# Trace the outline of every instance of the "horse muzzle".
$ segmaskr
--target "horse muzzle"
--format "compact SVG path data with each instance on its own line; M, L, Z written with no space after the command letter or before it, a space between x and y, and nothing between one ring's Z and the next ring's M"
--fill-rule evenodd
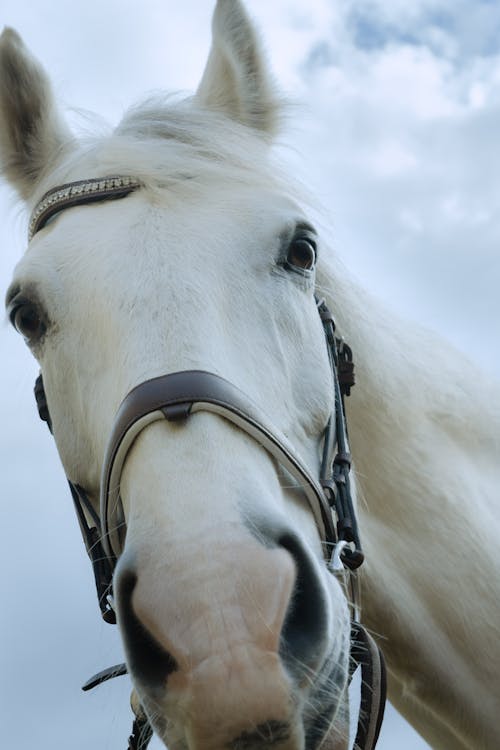
M328 592L319 576L314 559L296 534L288 530L262 544L242 526L240 531L222 524L216 535L203 534L204 549L193 558L192 547L164 550L164 560L125 549L118 563L114 579L115 601L129 669L141 700L153 725L171 750L181 739L190 750L221 750L225 748L267 748L273 745L284 750L302 750L306 744L302 715L304 706L314 695L314 675L318 674L329 657L331 626ZM344 689L347 678L347 663L342 668ZM348 629L347 609L343 629Z

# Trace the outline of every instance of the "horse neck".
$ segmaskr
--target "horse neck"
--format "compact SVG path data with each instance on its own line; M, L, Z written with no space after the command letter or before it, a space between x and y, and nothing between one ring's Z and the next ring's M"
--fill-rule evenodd
M500 693L500 676L493 663L498 663L498 602L500 598L500 521L495 511L500 481L499 454L500 415L498 386L487 381L468 361L432 334L405 325L390 316L363 291L340 276L331 288L335 290L332 300L341 332L354 350L358 382L347 405L351 445L357 474L359 515L367 561L364 572L363 619L382 638L391 676L390 683L392 701L436 748L472 748L500 746L495 704Z

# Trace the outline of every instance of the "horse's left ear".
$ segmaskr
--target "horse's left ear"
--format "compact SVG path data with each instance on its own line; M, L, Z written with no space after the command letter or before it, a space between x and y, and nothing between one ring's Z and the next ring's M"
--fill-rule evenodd
M218 0L212 22L212 45L206 67L196 95L199 102L211 109L224 113L231 118L266 134L273 135L277 129L279 117L280 101L276 93L257 34L240 0Z
M71 143L72 137L58 112L53 99L52 88L44 69L30 54L16 31L7 27L0 36L0 170L25 200L29 200L43 172L52 166L62 150Z

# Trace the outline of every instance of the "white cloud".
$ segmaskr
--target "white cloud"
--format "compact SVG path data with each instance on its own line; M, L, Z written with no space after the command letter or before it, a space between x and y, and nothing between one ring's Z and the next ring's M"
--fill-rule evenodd
M364 80L368 83L372 104L381 108L386 114L404 111L406 115L417 120L431 120L437 118L458 115L459 108L447 90L447 83L452 72L448 63L438 58L429 49L412 46L394 46L372 56L365 69L368 74Z
M483 4L430 2L345 2L341 4L343 18L335 17L330 28L322 28L308 49L299 45L298 90L307 104L307 116L294 125L302 152L321 154L316 161L308 159L303 169L333 213L337 248L359 275L406 315L417 317L441 330L460 347L466 339L479 338L480 361L499 372L500 354L493 342L500 313L497 290L500 283L500 218L498 211L500 188L496 169L500 115L500 54L472 37L500 16L500 9ZM365 44L360 44L360 18L365 36ZM466 295L457 291L466 289L467 279L470 287Z

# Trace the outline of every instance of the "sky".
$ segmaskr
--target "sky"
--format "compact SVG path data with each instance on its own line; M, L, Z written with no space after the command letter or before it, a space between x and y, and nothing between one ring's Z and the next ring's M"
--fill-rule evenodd
M494 0L275 0L248 0L247 7L261 28L276 80L293 104L282 140L291 175L311 188L331 224L332 246L352 272L397 315L422 321L498 378L500 371L498 324L500 309L500 201L498 132L500 123L500 2ZM5 321L0 327L0 488L0 548L2 572L0 594L4 609L0 622L0 708L3 742L12 750L73 748L83 750L96 743L101 750L125 749L129 729L128 682L122 677L86 696L78 688L89 675L123 658L116 629L100 623L91 574L55 448L45 427L37 417L31 389L38 368ZM70 121L81 129L90 126L89 110L114 123L129 104L156 89L191 92L197 85L208 51L212 2L205 0L88 1L76 4L58 1L2 0L0 22L15 27L47 69ZM0 187L0 286L5 292L14 266L26 246L26 216L8 188ZM379 746L380 750L423 750L428 746L390 709Z

